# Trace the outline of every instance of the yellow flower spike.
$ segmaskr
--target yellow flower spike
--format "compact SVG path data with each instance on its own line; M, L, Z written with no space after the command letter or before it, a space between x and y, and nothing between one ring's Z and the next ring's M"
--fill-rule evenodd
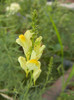
M37 69L39 70L34 70L33 74L34 84L34 86L36 81L40 75L41 71L41 69Z
M42 54L45 47L45 45L41 45L42 36L39 37L35 40L34 47L33 49L31 38L34 33L33 33L29 30L27 31L26 31L24 35L22 33L16 41L19 45L21 45L24 51L26 58L26 59L23 57L19 57L18 60L22 69L26 72L26 77L28 77L29 72L33 71L32 75L33 73L34 86L37 79L40 75L41 71L40 67L41 65L40 61L38 61L40 58Z

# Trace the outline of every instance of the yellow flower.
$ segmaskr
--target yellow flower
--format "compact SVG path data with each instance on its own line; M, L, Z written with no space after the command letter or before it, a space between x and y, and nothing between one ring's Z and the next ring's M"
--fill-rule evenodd
M42 54L45 47L45 45L41 45L41 43L42 37L40 36L41 37L37 38L34 44L34 49L33 53L35 54L36 59L39 60ZM34 53L34 52L35 52L36 53Z
M28 61L26 65L29 71L34 70L38 70L39 69L41 65L40 62L34 59L32 59Z
M30 71L33 70L38 70L39 69L41 65L40 62L34 59L29 60L29 62L28 60L27 62L25 58L20 56L18 59L18 60L20 64L20 65L25 72L26 72L26 77Z
M18 60L20 64L20 65L25 72L26 72L26 76L28 76L28 74L31 70L33 73L33 77L34 83L35 85L35 82L39 76L41 72L40 65L41 67L41 65L40 61L38 61L40 58L42 54L45 47L45 45L41 45L42 36L41 38L41 36L37 38L34 44L34 48L32 47L32 43L31 38L34 33L30 33L32 32L29 30L23 35L22 33L16 41L19 45L21 45L23 49L26 56L26 58L20 56L18 59Z
M32 38L33 33L29 32L31 31L30 30L26 31L26 32L23 36L23 34L20 35L18 39L16 39L16 42L20 45L21 45L23 49L27 59L28 60L30 56L32 45L31 36Z

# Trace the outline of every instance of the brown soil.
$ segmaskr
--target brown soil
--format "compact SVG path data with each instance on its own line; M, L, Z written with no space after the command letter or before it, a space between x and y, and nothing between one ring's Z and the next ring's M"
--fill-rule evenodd
M63 76L61 76L53 85L50 89L43 94L42 97L47 100L56 100L56 99L62 91L62 82ZM71 68L65 73L64 77L65 81L65 83L68 77L70 72L71 72Z

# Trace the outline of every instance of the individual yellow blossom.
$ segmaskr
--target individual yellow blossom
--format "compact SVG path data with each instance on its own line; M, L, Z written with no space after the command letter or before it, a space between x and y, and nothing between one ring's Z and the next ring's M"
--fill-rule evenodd
M21 46L22 46L23 49L26 56L27 60L29 59L32 46L32 43L31 38L33 34L34 33L29 32L31 31L30 30L26 31L26 32L23 36L23 34L20 35L18 39L16 39L16 42Z
M18 60L20 64L20 65L25 72L26 72L26 77L28 74L31 70L36 70L40 69L41 64L40 63L40 62L34 59L27 61L26 60L24 57L19 57Z
M45 47L45 45L41 45L42 36L38 37L40 38L37 38L34 44L34 50L33 53L34 51L36 55L36 59L39 60L42 54Z

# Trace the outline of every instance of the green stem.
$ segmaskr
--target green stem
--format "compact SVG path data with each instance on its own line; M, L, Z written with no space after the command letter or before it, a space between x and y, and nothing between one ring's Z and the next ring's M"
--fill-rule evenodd
M54 29L56 33L59 43L61 47L61 51L62 61L62 66L61 69L62 67L63 79L63 85L64 87L64 74L63 61L64 54L63 51L63 46L59 32L51 16L52 15L49 16L52 23ZM63 90L63 89L62 87L62 92Z
M26 91L24 95L24 97L25 99L27 95L31 86L32 82L32 73L30 71L31 76L30 83L29 83ZM24 99L23 98L23 100L24 100Z

